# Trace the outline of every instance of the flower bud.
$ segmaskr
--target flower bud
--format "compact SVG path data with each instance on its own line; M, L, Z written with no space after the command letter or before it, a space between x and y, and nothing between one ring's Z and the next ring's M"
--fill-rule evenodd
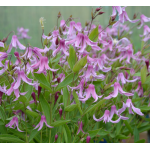
M1 41L4 43L7 41L8 37L6 38L5 38Z
M60 83L61 78L58 77L57 80L58 83Z
M96 11L98 11L102 9L101 7L97 8L96 7Z
M55 137L55 141L58 139L58 135L56 133Z
M148 71L149 65L149 60L145 60L145 63Z
M57 17L60 18L61 17L61 13L59 12Z
M36 99L35 92L31 92L33 93L31 95L34 100L35 105L37 103Z
M99 12L98 15L100 15L106 12Z
M19 53L18 52L14 52L14 55L17 57L19 57Z
M86 143L89 143L91 138L90 136L87 136L86 141Z
M38 99L39 97L39 96L41 92L42 87L38 86Z
M0 91L0 106L2 103L2 98L3 92Z
M135 13L133 16L133 20L137 18L137 14Z
M55 43L57 46L59 43L58 38L57 36Z
M40 24L42 29L44 29L44 21L45 21L44 17L41 17L39 20Z
M62 108L59 109L60 119L62 115Z

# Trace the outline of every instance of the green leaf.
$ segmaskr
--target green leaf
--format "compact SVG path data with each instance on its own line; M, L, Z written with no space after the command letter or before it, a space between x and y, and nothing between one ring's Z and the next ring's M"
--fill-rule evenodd
M138 128L139 133L141 133L150 129L150 125L146 125L148 126L145 126Z
M127 120L124 120L125 125L128 129L133 136L133 131L130 125Z
M67 76L66 77L61 83L59 83L56 89L56 91L57 91L62 88L70 84L73 80L73 77L75 81L76 77L74 73L72 73Z
M73 46L70 45L69 52L68 63L71 69L73 69L73 68L75 64L77 59L76 52L73 47Z
M105 135L109 134L109 132L104 130L105 129L101 129L97 134L101 136L105 136Z
M136 142L137 143L145 143L145 139L143 139Z
M58 120L60 121L56 121L51 124L51 126L56 127L63 125L71 121L69 120Z
M19 95L21 96L18 98L18 102L19 101L23 103L28 103L29 100L24 96L23 95ZM23 105L23 104L22 103L22 105Z
M4 122L5 122L6 116L6 114L3 107L1 105L0 108L0 117L3 121Z
M30 134L29 138L29 142L39 133L38 129L33 129Z
M87 56L86 56L82 58L78 61L76 63L73 68L73 72L77 73L78 72L87 64Z
M120 134L116 137L119 139L127 139L131 137L129 136L127 136Z
M4 142L17 143L24 143L24 141L13 135L7 134L0 134L0 138L1 142L4 141Z
M141 70L141 80L142 84L144 84L146 80L147 73L147 69L146 64Z
M139 132L136 126L135 125L133 133L134 137L134 142L140 141L139 140Z
M34 73L35 78L38 80L42 87L47 89L51 92L52 92L52 88L51 90L50 85L48 81L43 73L40 74Z
M80 100L79 102L78 96L74 90L73 91L73 96L77 105L78 108L81 115L83 115L83 113L81 109Z
M67 101L71 102L70 101L69 94L67 87L64 87L63 90L63 99L64 107L65 109L67 105Z
M77 106L77 104L73 104L68 106L65 108L65 111L69 112L74 110Z
M101 129L100 127L100 129L89 131L88 132L91 138L95 137Z
M41 94L40 93L39 99L42 109L46 118L48 124L50 124L50 106L46 100L45 99L43 95Z
M104 103L106 100L100 100L99 102L89 107L85 113L84 114L84 115L89 112L92 111Z
M93 29L89 35L89 39L94 42L96 42L98 38L98 32L99 34L98 29L98 25L97 27Z
M150 111L150 106L140 106L139 109L143 112Z
M71 143L71 132L67 124L64 124L64 128L65 138L67 143Z
M27 110L26 111L27 115L31 115L33 117L39 117L39 114L33 111Z
M141 74L142 73L138 72L133 75L134 76L141 76Z

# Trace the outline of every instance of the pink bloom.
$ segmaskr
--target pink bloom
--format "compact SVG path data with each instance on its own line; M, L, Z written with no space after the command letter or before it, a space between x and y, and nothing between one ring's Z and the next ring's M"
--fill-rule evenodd
M142 97L143 95L143 89L141 81L139 81L138 84L138 86L136 90L135 90L138 94L139 97Z
M86 141L86 143L90 143L90 141L91 137L89 136L87 136Z
M21 61L19 57L20 57L18 52L14 52L14 54L17 59L15 63L17 65L21 64Z
M88 100L91 96L95 99L94 103L95 102L99 99L97 98L101 98L103 96L98 96L95 91L95 86L93 84L89 84L88 88L86 90L86 97L84 98L80 98L78 99L84 103L87 99Z
M14 73L18 73L17 81L14 86L13 89L18 89L21 83L21 79L25 82L30 85L34 85L36 83L32 83L32 79L29 79L26 75L23 70L21 71L18 70Z
M0 65L0 67L2 67L4 68L0 70L0 75L2 75L8 68L8 66L9 60L6 60L5 63L5 65L1 64L3 65ZM11 64L11 63L10 62L10 64Z
M149 18L142 14L140 17L141 19L141 23L139 27L136 27L139 29L143 26L144 22L150 22L150 18Z
M17 29L18 31L18 33L17 34L21 36L18 38L22 39L25 38L23 39L28 39L32 38L28 36L27 33L29 30L30 29L25 29L22 27Z
M39 73L39 74L45 71L46 70L56 71L59 69L51 69L48 64L48 58L47 57L41 56L40 59L40 61L35 64L32 66L30 66L34 69L37 69L39 66L39 70L35 73Z
M0 61L5 60L3 59L7 58L7 53L3 52L0 52ZM1 67L1 66L0 65L0 67Z
M47 127L52 128L54 127L48 125L46 119L46 118L43 114L41 117L41 121L39 123L34 129L37 129L39 127L38 131L40 131L42 128L44 123L45 123Z
M77 136L81 130L83 134L84 133L83 129L83 125L82 121L80 122L78 122L79 130L78 128ZM79 125L80 125L80 126L79 127Z
M0 42L0 47L4 47L4 43L2 42Z
M128 80L128 79L124 77L123 73L119 73L117 77L117 81L118 83L121 79L122 84L126 84L126 82L134 82L139 79L137 78L136 78L132 80Z
M117 97L118 93L118 92L123 95L129 96L133 96L134 94L126 92L125 93L118 82L115 82L113 86L114 86L114 92L108 96L103 99L109 99L113 97Z
M20 132L24 132L20 130L18 126L18 118L17 117L13 117L11 121L7 124L4 126L8 127L13 128L17 127L17 130ZM15 125L14 126L14 127L11 126Z
M144 115L139 108L134 107L132 102L131 99L127 99L126 104L123 104L123 106L122 111L126 109L128 106L129 110L129 114L134 114L132 111L132 110L139 115L142 116Z
M69 56L69 53L66 51L69 49L67 45L65 44L65 40L61 39L63 40L60 40L60 43L57 49L53 51L53 56L56 56L56 52L57 54L60 50L61 51L67 56Z
M12 48L13 48L13 47L17 49L17 46L20 48L18 49L25 50L26 47L20 43L16 35L13 35L12 38L11 42L8 49L7 53L10 53Z
M112 15L110 16L115 16L116 14L116 9L118 12L120 16L122 14L122 10L121 6L112 6L113 10Z

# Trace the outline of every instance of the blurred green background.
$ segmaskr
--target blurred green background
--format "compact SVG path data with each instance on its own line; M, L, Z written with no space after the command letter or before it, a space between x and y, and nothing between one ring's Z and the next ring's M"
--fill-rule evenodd
M13 30L16 34L17 32L17 27L21 27L28 28L29 30L28 35L32 37L29 41L32 46L37 47L41 47L41 35L42 33L40 25L39 20L40 17L44 17L46 20L45 25L45 29L44 29L46 36L56 25L57 15L59 11L61 12L62 16L62 18L66 20L71 14L74 17L76 22L80 21L82 23L83 27L86 21L90 21L91 15L91 10L96 8L96 6L79 6L81 7L75 6L24 6L1 6L0 9L0 16L1 14L0 21L0 39L2 39L7 36L9 32ZM126 9L128 15L130 19L132 19L134 14L135 13L139 13L138 18L140 17L140 14L143 14L150 18L150 7L130 6L129 5ZM100 23L103 27L107 26L109 19L110 14L111 15L112 11L112 7L108 6L104 6L102 10L102 11L106 12L102 15L97 17L95 24L96 24ZM133 32L132 39L134 39L133 42L135 49L139 49L141 45L141 41L139 35L139 34L143 34L143 28L139 29L141 30L134 29ZM9 45L10 39L11 41L11 36L10 36L7 42ZM130 23L131 27L135 25L134 24ZM20 40L23 44L24 44L24 41Z

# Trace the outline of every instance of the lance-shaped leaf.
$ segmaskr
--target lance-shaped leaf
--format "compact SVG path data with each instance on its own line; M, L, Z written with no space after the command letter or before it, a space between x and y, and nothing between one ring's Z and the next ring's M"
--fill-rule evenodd
M71 132L67 124L62 125L64 126L63 131L64 131L64 135L66 143L70 143L71 141Z
M82 58L78 61L76 63L73 68L73 72L77 73L78 72L86 65L87 61L87 56L86 56Z
M56 121L51 124L51 126L56 127L60 126L69 122L71 121L69 120L58 120L60 121Z
M73 69L74 66L76 62L77 58L76 53L73 47L73 46L70 45L69 52L68 63L71 69Z
M77 104L73 104L68 106L65 108L66 109L64 110L69 112L74 110L77 106Z
M70 100L69 93L67 87L64 87L63 90L63 100L64 108L66 108L68 102L69 105L70 104Z
M146 80L147 73L147 69L146 64L141 70L141 80L142 84L144 84Z
M51 92L52 92L52 88L51 90L50 85L48 81L43 73L40 74L34 73L35 78L36 78L42 87L47 89Z

